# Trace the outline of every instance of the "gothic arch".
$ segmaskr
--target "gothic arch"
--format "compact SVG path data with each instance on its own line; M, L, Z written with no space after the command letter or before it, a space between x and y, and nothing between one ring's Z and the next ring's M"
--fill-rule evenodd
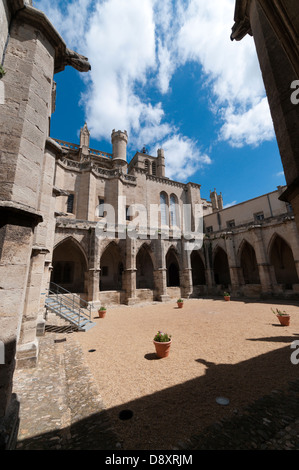
M160 198L159 202L160 206L161 226L161 227L165 226L169 227L169 199L167 194L165 191L161 191L163 192L160 192Z
M167 286L170 287L179 287L180 285L180 265L177 251L172 245L168 250L166 256L167 281Z
M243 239L240 245L238 252L238 256L240 265L243 273L243 277L245 284L260 284L260 280L258 267L254 247L245 239Z
M173 229L180 226L180 224L179 203L178 198L173 192L170 196L169 201L169 209L170 225Z
M288 289L292 289L292 285L299 283L297 271L292 250L288 243L282 236L275 233L272 238L269 244L269 258L270 262L274 268L277 283L283 285L284 288Z
M154 288L154 277L153 273L154 269L154 265L152 252L148 244L144 243L140 247L136 256L136 288L139 289L143 288L152 289Z
M73 243L75 247L79 249L84 257L87 267L88 265L88 258L85 250L79 241L73 236L70 235L66 237L59 240L54 246L53 253L56 248L57 248L61 245L67 242L69 242Z
M124 261L121 250L118 244L111 240L102 251L100 259L100 291L121 290L122 288L122 274L124 270Z
M199 250L193 250L191 254L192 281L193 285L193 286L200 285L205 285L206 283L205 270L205 265L201 254Z
M51 281L71 292L81 293L85 293L85 274L88 268L88 261L85 252L79 242L71 236L70 236L58 242L54 248L52 261L53 269L51 277Z
M215 284L217 285L221 285L225 287L226 287L231 283L230 276L228 259L226 251L221 247L218 245L215 250L214 252L213 261L213 267Z

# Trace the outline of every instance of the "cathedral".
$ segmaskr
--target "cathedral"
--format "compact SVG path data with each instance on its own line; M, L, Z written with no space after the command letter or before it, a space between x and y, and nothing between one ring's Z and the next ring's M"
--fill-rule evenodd
M49 251L48 264L51 274L50 281L98 306L123 303L128 305L144 301L162 301L181 297L186 298L210 295L219 295L228 290L235 297L259 297L280 296L286 298L293 298L299 296L299 240L291 204L278 200L284 188L280 187L273 192L224 209L221 194L211 190L209 201L201 198L200 185L189 182L185 184L165 177L165 168L167 157L162 149L158 149L157 156L148 155L145 150L138 152L130 159L127 155L128 133L113 130L111 136L112 152L109 154L89 148L89 132L86 123L80 132L80 142L76 144L55 139L58 148L53 186L55 193L55 221L53 251ZM190 234L186 233L184 216L186 207L190 208ZM109 230L105 209L112 208L113 217ZM130 228L136 228L139 221L135 235L131 236ZM144 208L144 217L135 217L142 212L140 208Z

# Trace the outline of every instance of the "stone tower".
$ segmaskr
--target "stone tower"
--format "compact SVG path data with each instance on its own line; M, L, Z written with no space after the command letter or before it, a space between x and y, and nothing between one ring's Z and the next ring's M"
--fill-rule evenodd
M123 131L123 132L119 130L117 131L113 130L111 135L111 139L113 150L113 157L112 155L113 163L113 167L117 168L118 167L125 169L127 168L127 160L126 156L127 152L127 142L128 140L127 131Z
M158 149L157 154L157 160L158 164L157 169L157 175L161 177L165 177L165 163L164 150L162 149Z

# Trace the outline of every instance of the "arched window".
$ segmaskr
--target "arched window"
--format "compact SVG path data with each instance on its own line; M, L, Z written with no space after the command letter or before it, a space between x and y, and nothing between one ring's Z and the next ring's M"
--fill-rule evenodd
M177 216L177 200L176 196L172 195L170 197L170 222L172 227L177 227L177 221L178 223Z
M74 207L74 194L69 194L68 198L67 199L67 213L73 213Z
M156 162L153 162L152 165L152 174L155 175L156 175Z
M167 200L167 196L165 193L161 193L160 196L160 201L161 219L161 224L162 226L169 225L168 222L168 211Z

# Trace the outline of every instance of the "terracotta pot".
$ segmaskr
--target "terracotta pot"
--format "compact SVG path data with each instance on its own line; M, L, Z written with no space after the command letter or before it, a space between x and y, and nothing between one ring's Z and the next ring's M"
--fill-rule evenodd
M178 308L183 308L183 302L177 302Z
M230 301L230 296L224 296L225 301Z
M104 318L106 314L106 310L98 310L98 313L100 318Z
M288 315L277 315L277 317L279 320L281 324L281 325L286 326L288 326L290 323L290 316Z
M171 343L171 341L167 342L161 342L153 341L154 345L155 343L156 353L159 358L164 358L168 356L169 354Z

